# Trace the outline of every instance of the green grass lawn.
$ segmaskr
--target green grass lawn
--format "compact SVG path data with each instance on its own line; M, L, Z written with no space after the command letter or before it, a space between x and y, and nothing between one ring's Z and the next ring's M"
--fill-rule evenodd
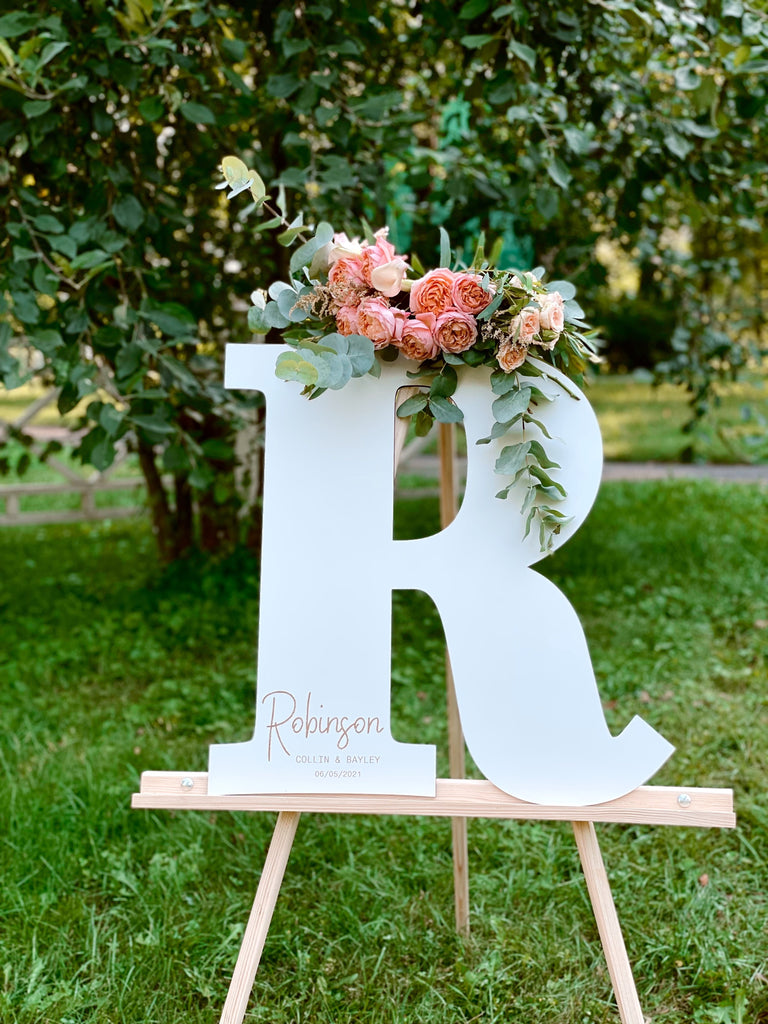
M752 418L747 418L746 409L751 406L753 411L764 416L768 410L768 390L764 377L753 376L743 382L719 385L717 402L710 415L693 434L683 433L683 427L691 417L684 388L668 384L654 387L646 381L614 374L594 376L586 390L598 417L603 437L605 458L620 461L677 461L686 447L693 444L696 459L719 462L764 461L768 458L768 433Z
M143 769L205 770L208 744L247 738L252 727L258 582L256 564L247 556L204 568L194 562L159 572L148 527L141 522L0 530L0 762L4 774L0 807L0 1022L11 1024L209 1024L218 1020L275 816L131 811L130 796ZM734 787L739 824L735 832L603 825L599 831L645 1014L660 1024L744 1024L768 1021L768 703L768 493L762 488L694 482L605 485L588 523L543 569L570 596L585 626L607 716L614 731L639 713L678 747L654 782ZM440 820L303 816L246 1021L274 1024L367 1024L457 1021L586 1024L618 1020L572 837L567 824L470 822L472 940L464 944L453 932L450 826ZM397 738L439 743L445 772L441 633L434 607L422 594L398 591L394 604L393 711ZM410 501L398 510L402 536L436 527L435 502ZM501 610L489 610L488 643L504 628Z

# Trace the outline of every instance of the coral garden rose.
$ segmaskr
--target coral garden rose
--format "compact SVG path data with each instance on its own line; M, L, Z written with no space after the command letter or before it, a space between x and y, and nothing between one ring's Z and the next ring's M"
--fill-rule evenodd
M337 311L335 315L338 332L343 335L359 334L359 322L358 305L342 305Z
M335 300L342 304L352 304L359 299L361 293L366 290L366 283L363 277L362 264L359 257L339 257L331 266L328 275L328 287Z
M439 352L439 347L434 336L434 331L437 317L430 313L421 313L403 320L400 335L396 344L406 357L419 362L434 358Z
M437 316L443 313L452 306L452 293L455 274L447 268L439 268L428 272L421 278L412 283L409 300L410 310L415 313L430 312Z
M500 345L497 354L497 360L500 367L503 371L508 373L513 371L520 367L525 360L528 353L527 346L514 342L509 339L505 339Z
M490 282L487 291L482 287L482 278L479 274L467 273L459 273L454 276L452 288L452 305L463 312L476 315L482 311L491 301L495 293L495 288Z
M473 316L459 310L450 310L437 317L434 334L437 343L442 350L456 354L465 351L475 343L477 336L477 325Z
M559 335L564 330L564 301L559 292L551 292L539 298L540 310L540 327L542 331L550 331Z
M398 320L395 311L391 309L386 299L376 296L370 296L363 299L357 309L358 313L358 332L372 340L375 349L382 349L392 342L396 335Z
M401 291L403 279L408 269L406 261L400 257L396 257L389 262L373 268L370 273L372 287L386 297L392 298Z

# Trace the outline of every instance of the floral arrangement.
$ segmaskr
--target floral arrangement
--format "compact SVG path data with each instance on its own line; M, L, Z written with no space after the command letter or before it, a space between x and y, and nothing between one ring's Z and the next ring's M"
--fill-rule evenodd
M548 457L541 441L525 438L525 426L535 425L545 438L550 436L535 414L537 406L552 399L530 381L547 373L532 357L556 367L579 384L588 362L597 360L594 338L574 297L576 289L566 280L544 284L542 268L527 272L496 269L493 258L486 259L482 236L469 266L456 267L446 229L440 228L440 266L426 271L416 257L397 253L386 228L351 239L322 221L310 233L300 216L288 223L282 193L274 210L259 175L234 156L222 160L223 181L217 188L229 188L228 199L249 190L255 206L272 215L263 227L281 228L279 241L288 246L298 244L290 259L290 280L274 282L266 292L254 291L247 321L255 332L281 331L283 340L295 350L276 359L277 376L303 385L303 393L313 399L328 389L340 389L353 377L380 373L380 360L393 360L400 354L414 363L410 377L424 388L401 404L397 415L415 418L416 433L426 434L434 421L459 422L464 416L452 400L458 381L456 366L490 366L494 422L483 444L505 436L515 427L522 427L523 440L503 447L496 462L496 471L513 479L496 497L506 498L518 480L525 479L526 535L537 520L542 551L551 549L552 539L569 519L557 506L567 494L551 471L561 468Z

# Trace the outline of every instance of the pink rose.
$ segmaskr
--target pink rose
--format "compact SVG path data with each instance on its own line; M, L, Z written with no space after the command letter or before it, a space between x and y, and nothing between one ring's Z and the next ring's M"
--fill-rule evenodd
M518 368L526 359L528 352L527 346L514 343L506 338L500 345L496 355L498 363L501 369L508 373Z
M476 315L484 309L491 301L495 293L494 285L489 282L489 290L485 290L482 286L482 279L479 274L467 273L460 273L455 275L452 290L452 304L463 312Z
M394 340L397 328L397 317L385 299L377 296L370 296L363 299L357 309L359 333L369 338L373 343L375 349L380 349L385 347Z
M420 313L403 321L400 336L396 344L406 357L419 362L436 357L440 350L434 336L436 317L431 313Z
M450 270L446 268L438 268L427 273L421 278L412 283L409 301L411 311L415 313L428 312L439 315L452 307L452 295L453 285L456 275Z
M340 307L336 312L336 322L338 332L343 335L359 334L359 321L358 306L346 304Z
M403 279L409 267L402 257L396 257L389 262L373 268L370 273L372 287L386 297L393 297L400 292Z
M364 246L361 254L364 279L368 285L372 285L371 273L374 269L390 263L396 258L396 251L394 245L387 241L388 228L384 227L375 233L375 244Z
M541 307L540 314L540 330L545 331L550 331L558 335L564 330L564 301L559 292L552 292L539 297L538 301ZM552 339L551 348L557 339Z
M437 317L435 328L435 339L442 350L454 353L459 353L465 351L475 343L477 336L477 327L475 319L472 315L458 310L450 310Z
M363 277L362 262L360 257L338 257L330 269L328 275L328 286L334 298L341 304L354 304L356 296L359 301L360 294L366 290L366 283Z

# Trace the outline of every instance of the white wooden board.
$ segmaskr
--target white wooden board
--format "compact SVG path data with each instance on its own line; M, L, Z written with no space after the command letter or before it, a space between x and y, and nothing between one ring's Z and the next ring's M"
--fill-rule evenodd
M466 495L456 520L435 536L403 543L392 540L394 415L397 388L409 384L406 360L384 366L381 378L364 377L310 402L273 373L282 346L231 345L227 355L226 386L264 391L267 406L263 530L255 730L251 741L210 747L209 793L345 793L433 795L436 753L431 745L396 743L390 729L391 591L400 587L424 590L435 600L445 628L465 738L474 760L492 783L523 801L574 806L613 800L647 781L672 752L672 746L638 717L614 738L607 729L583 631L574 610L559 589L529 567L542 557L537 536L523 537L522 492L503 501L493 497L507 481L493 471L501 446L520 436L478 446L474 441L490 432L492 395L486 370L462 370L455 400L465 414L468 456ZM587 515L598 489L603 453L596 418L586 398L572 399L557 383L536 378L536 385L558 396L536 410L554 439L546 442L548 454L563 467L556 473L569 495L562 509L574 517L555 542L564 543Z

